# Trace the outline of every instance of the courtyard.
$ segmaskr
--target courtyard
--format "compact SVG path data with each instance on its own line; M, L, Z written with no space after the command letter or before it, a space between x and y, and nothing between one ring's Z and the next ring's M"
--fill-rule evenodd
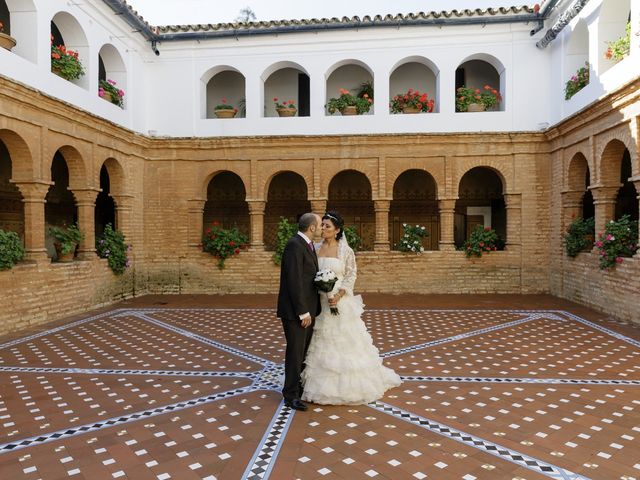
M271 295L182 296L146 296L6 336L0 341L0 470L2 479L186 479L424 479L631 479L640 477L636 440L640 432L640 328L562 299L544 295L369 295L363 318L386 364L402 375L404 383L373 404L354 406L310 406L309 412L294 412L283 406L279 392L284 354L284 340Z

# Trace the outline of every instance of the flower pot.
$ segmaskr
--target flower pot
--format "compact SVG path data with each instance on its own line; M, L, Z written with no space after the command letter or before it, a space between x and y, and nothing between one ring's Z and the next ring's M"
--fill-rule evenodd
M297 109L293 108L276 108L277 112L280 117L291 117L296 115Z
M75 254L76 244L73 244L71 251L65 254L62 253L62 246L60 243L56 242L54 245L56 251L57 261L63 263L68 263L73 261Z
M9 35L2 33L0 33L0 47L4 48L10 51L11 51L14 46L15 48L16 43L15 39Z
M416 107L410 107L406 106L404 107L403 108L403 113L406 114L414 114L422 112L420 111L422 110Z
M341 115L345 116L352 115L357 115L357 110L356 106L348 106L340 110Z
M101 97L102 98L107 101L111 103L113 103L113 98L110 92L106 92L106 90Z
M483 104L472 103L468 105L467 111L470 112L484 112L486 109L485 105Z
M235 117L236 113L236 111L232 109L216 109L218 110L214 110L214 112L217 118L231 118Z

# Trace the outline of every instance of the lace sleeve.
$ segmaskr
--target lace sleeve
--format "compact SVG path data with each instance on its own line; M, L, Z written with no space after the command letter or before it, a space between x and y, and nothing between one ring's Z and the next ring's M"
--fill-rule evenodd
M341 282L340 287L344 289L351 296L353 296L353 292L357 275L357 268L355 256L354 251L350 247L344 248L343 256L343 260L345 267L345 272L344 277Z

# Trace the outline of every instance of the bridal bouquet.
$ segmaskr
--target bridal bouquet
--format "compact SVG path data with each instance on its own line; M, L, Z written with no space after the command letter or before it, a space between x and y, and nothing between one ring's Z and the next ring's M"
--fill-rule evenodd
M314 279L314 283L317 289L322 292L326 293L328 298L331 298L329 293L333 291L335 285L338 279L337 275L331 270L327 269L322 270L318 271ZM337 307L331 307L330 310L333 315L337 315L339 313Z

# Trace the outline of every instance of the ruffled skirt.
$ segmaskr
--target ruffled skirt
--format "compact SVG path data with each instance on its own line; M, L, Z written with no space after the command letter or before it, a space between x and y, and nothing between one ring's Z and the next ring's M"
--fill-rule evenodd
M341 405L353 405L366 404L382 397L385 391L402 383L401 379L393 370L383 366L381 358L361 317L364 307L361 296L346 296L338 302L339 315L331 315L325 294L321 296L322 312L316 319L314 331L305 362L306 366L302 373L302 381L304 389L302 399L318 404Z

